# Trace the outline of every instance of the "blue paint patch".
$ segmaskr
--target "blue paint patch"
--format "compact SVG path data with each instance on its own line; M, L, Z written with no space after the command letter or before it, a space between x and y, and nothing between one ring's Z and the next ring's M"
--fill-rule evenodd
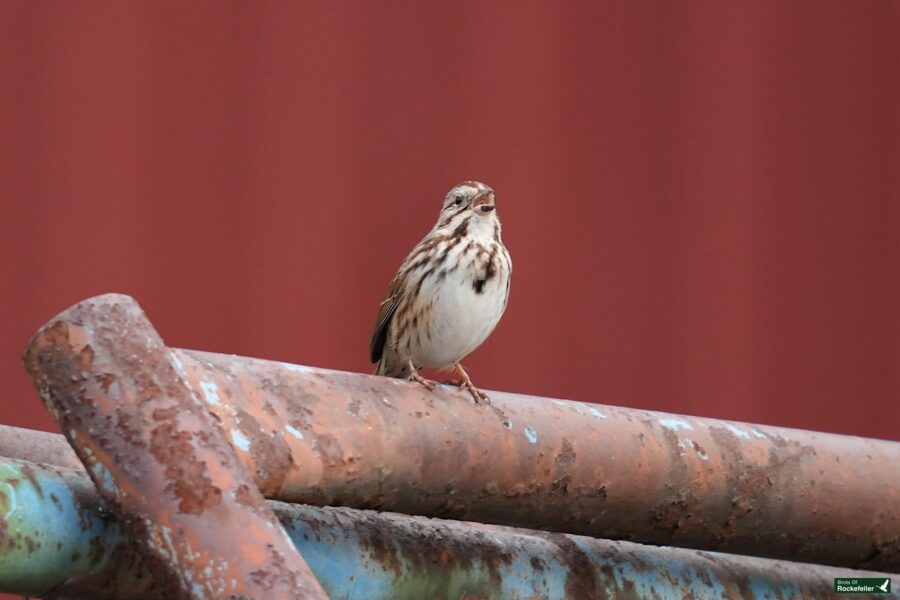
M285 425L285 430L294 437L300 440L304 440L305 438L302 432L298 429L289 424Z
M636 597L658 597L658 591L671 589L670 581L677 580L679 592L689 592L690 597L703 598L714 598L725 597L725 589L716 578L716 574L709 569L698 568L680 558L661 556L649 547L636 546L634 552L634 560L625 561L618 557L597 552L596 548L587 543L588 539L577 536L569 536L575 543L590 559L593 564L601 567L596 571L601 574L599 583L604 587L609 595L613 595L616 591L632 587ZM601 565L607 565L610 569L603 569Z
M731 432L736 436L748 439L750 438L749 434L735 426L729 423L725 423L724 426Z
M217 385L213 382L204 379L199 383L203 392L204 398L207 403L219 406L222 404L218 392Z
M751 432L754 437L762 439L762 438L766 438L766 435L757 429L752 427Z
M524 429L524 433L527 438L531 444L536 444L538 440L538 435L536 431L532 428L527 425Z
M708 461L708 456L699 444L697 444L690 439L691 438L686 438L686 440L694 449L698 456L701 460Z
M589 411L595 418L600 419L605 419L607 418L605 414L595 408L591 407Z
M330 598L390 598L392 586L404 574L385 570L377 558L373 557L361 542L357 533L351 530L343 530L338 527L321 526L311 510L311 518L303 520L303 509L296 511L301 517L283 521L287 534L310 568L323 583ZM386 544L393 545L391 541L387 539Z
M310 367L284 362L280 362L280 365L284 367L288 370L298 373L308 374L317 372L316 370Z
M97 485L106 490L113 493L117 493L117 490L113 483L110 471L104 467L102 463L97 462L93 465L92 469Z
M679 419L660 419L659 422L663 427L677 433L678 429L693 430L693 426L689 423L683 420Z
M499 598L532 598L563 599L567 597L566 588L569 572L567 568L560 563L558 556L551 551L549 544L532 544L528 552L511 553L513 560L508 563L498 561L494 563L479 559L473 566L486 578L490 578L493 568L500 573L500 583ZM535 564L540 565L540 569L535 569Z
M24 586L21 591L27 591L28 586L42 585L46 580L64 582L74 573L102 571L118 538L118 527L113 523L104 521L96 510L85 509L65 480L48 468L5 458L0 467L0 487L7 495L8 512L1 517L7 532L21 532L40 542L26 552L4 547L2 559L2 574L7 585L13 580ZM99 554L83 552L89 546ZM23 470L26 464L30 467L30 471Z
M248 438L244 436L242 432L234 428L231 432L231 437L234 445L243 451L248 452L250 449L250 442Z
M175 369L179 374L183 374L183 365L179 358L172 352L169 352L170 361Z

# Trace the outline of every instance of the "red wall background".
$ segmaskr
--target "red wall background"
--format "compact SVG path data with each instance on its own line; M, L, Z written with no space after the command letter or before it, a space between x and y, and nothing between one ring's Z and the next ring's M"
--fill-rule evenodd
M54 429L22 369L20 354L33 331L66 306L95 294L116 290L136 296L168 344L369 373L366 348L378 302L401 259L433 224L446 190L471 177L494 186L515 268L509 311L491 339L466 362L477 384L489 388L900 440L900 4L890 1L582 2L285 2L3 2L0 6L0 397L3 423Z

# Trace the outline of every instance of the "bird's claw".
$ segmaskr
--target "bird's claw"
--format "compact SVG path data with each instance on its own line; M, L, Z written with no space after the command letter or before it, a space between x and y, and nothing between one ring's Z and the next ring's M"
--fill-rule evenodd
M407 363L409 368L409 375L408 379L411 381L416 381L430 391L435 390L436 382L429 380L421 375L416 368L411 359L408 359Z
M460 376L460 379L455 382L460 389L465 389L469 392L476 404L480 404L491 405L487 394L475 387L467 373L461 364L457 363L454 367L455 373Z
M422 376L418 372L410 373L409 380L414 381L420 384L428 390L432 392L435 388L436 382L430 380Z
M470 387L466 386L467 389L472 396L475 403L478 404L482 404L488 407L491 403L490 402L489 396L485 393L478 389L473 386Z

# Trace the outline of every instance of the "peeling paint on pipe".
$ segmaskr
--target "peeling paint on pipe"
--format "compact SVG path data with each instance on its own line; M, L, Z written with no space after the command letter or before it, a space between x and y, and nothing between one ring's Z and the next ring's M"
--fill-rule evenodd
M475 405L465 393L441 385L433 392L400 380L310 368L278 362L173 349L171 354L219 426L229 432L237 454L266 497L318 505L340 505L543 529L601 537L900 572L900 443L493 392L491 406ZM115 399L119 389L111 386L108 397Z
M122 592L136 598L183 598L177 581L165 569L142 555L136 543L125 538L85 472L3 458L0 462L0 592L43 597L66 596L61 589L73 586L85 588L78 597L106 598Z
M682 549L653 547L574 536L342 508L320 508L271 502L276 514L332 599L377 600L467 599L522 600L578 600L616 598L802 599L831 596L833 577L890 577L883 574ZM124 536L83 473L10 460L0 463L0 490L14 490L15 496L0 496L4 542L0 546L0 591L56 597L75 597L137 599L172 598L172 587L155 579L166 572L146 566L135 543Z
M55 418L104 499L128 528L128 533L178 581L184 598L269 598L326 599L325 594L289 539L210 413L187 383L178 358L166 347L133 298L109 294L72 306L41 328L29 344L24 362L47 408Z

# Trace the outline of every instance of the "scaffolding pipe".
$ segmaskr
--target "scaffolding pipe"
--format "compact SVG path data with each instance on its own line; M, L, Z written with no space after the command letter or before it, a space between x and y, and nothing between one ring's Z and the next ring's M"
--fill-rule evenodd
M107 295L76 305L42 328L30 342L25 361L49 411L56 419L97 488L132 536L172 574L185 598L271 598L327 600L323 590L289 539L212 415L186 383L177 358L164 344L135 301L125 296Z
M184 380L205 404L266 497L318 505L337 505L542 529L661 545L670 545L895 572L900 571L900 443L496 392L491 393L491 405L475 405L465 393L442 385L431 393L418 385L394 379L311 368L270 361L173 349L171 353ZM121 296L90 301L74 320L66 312L54 321L88 346L117 333L98 326ZM104 402L119 403L129 391L124 383L136 375L125 363L108 386L101 385L111 377L105 370L87 369L84 375ZM42 397L49 396L41 372L46 368L31 349L27 361ZM62 377L53 382L68 395L79 397L85 385Z
M831 597L834 577L888 579L891 575L674 548L662 548L567 535L340 508L320 508L271 502L276 514L330 597L363 600L421 600L428 597L449 600L543 600L625 598L805 599ZM177 597L178 587L165 580L169 572L142 559L142 548L120 531L84 473L19 461L0 459L0 516L6 543L0 544L0 591L54 598L78 597L145 600Z

